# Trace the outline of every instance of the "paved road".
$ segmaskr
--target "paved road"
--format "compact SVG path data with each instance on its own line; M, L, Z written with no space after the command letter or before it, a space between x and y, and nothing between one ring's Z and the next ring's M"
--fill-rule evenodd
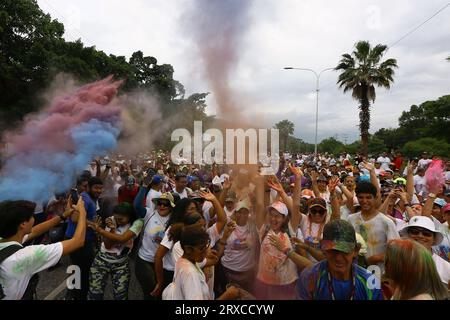
M48 299L53 300L64 300L66 289L65 280L70 275L66 273L67 268L70 264L70 260L68 256L64 256L58 265L50 270L46 270L40 273L40 280L37 289L37 298L40 300ZM134 260L130 258L131 276L132 274L129 291L129 300L142 300L142 293L134 272ZM105 293L104 300L113 300L112 286L109 278Z

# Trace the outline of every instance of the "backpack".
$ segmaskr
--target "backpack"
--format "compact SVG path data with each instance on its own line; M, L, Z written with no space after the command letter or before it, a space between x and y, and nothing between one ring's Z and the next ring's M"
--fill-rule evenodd
M22 300L33 300L34 297L36 293L37 283L38 285L39 278L38 274L34 274L31 278L29 282L25 292L22 298ZM1 250L0 251L0 264L4 262L4 261L15 253L24 248L20 245L11 245ZM2 285L0 283L0 300L3 300L5 296Z

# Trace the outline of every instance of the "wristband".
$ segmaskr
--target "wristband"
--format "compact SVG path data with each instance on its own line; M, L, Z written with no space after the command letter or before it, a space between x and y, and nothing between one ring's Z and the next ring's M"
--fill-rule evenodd
M436 194L432 193L430 193L427 195L431 198L436 198L437 197Z
M291 253L295 251L293 248L288 248L283 251L286 256L288 257Z

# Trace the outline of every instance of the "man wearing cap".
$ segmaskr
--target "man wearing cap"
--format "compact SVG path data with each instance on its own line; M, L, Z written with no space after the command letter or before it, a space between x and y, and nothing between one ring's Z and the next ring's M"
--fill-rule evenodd
M118 204L125 202L132 204L139 191L139 186L137 185L134 177L130 175L126 179L126 183L118 189Z
M400 232L401 236L404 237L410 238L420 243L428 249L432 254L433 261L434 261L439 275L441 279L446 285L450 285L450 263L442 258L437 254L433 252L433 248L439 245L443 240L443 235L440 231L436 229L434 223L430 218L423 216L415 216L409 221L408 225L403 228Z
M324 252L326 259L321 261L310 267L302 271L297 286L298 298L302 300L381 300L380 280L374 275L358 265L356 261L360 247L356 239L355 230L351 224L343 220L335 220L326 224L323 233L323 238L321 242L321 247Z

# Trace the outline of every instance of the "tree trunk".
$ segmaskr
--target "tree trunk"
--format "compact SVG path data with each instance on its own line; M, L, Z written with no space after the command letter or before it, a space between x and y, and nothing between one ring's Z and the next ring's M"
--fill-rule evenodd
M360 120L360 126L359 124L361 136L362 152L364 156L367 156L368 148L369 133L370 123L370 103L368 97L368 86L364 84L362 86L362 95L360 101L361 105L359 106L360 110L359 116Z

